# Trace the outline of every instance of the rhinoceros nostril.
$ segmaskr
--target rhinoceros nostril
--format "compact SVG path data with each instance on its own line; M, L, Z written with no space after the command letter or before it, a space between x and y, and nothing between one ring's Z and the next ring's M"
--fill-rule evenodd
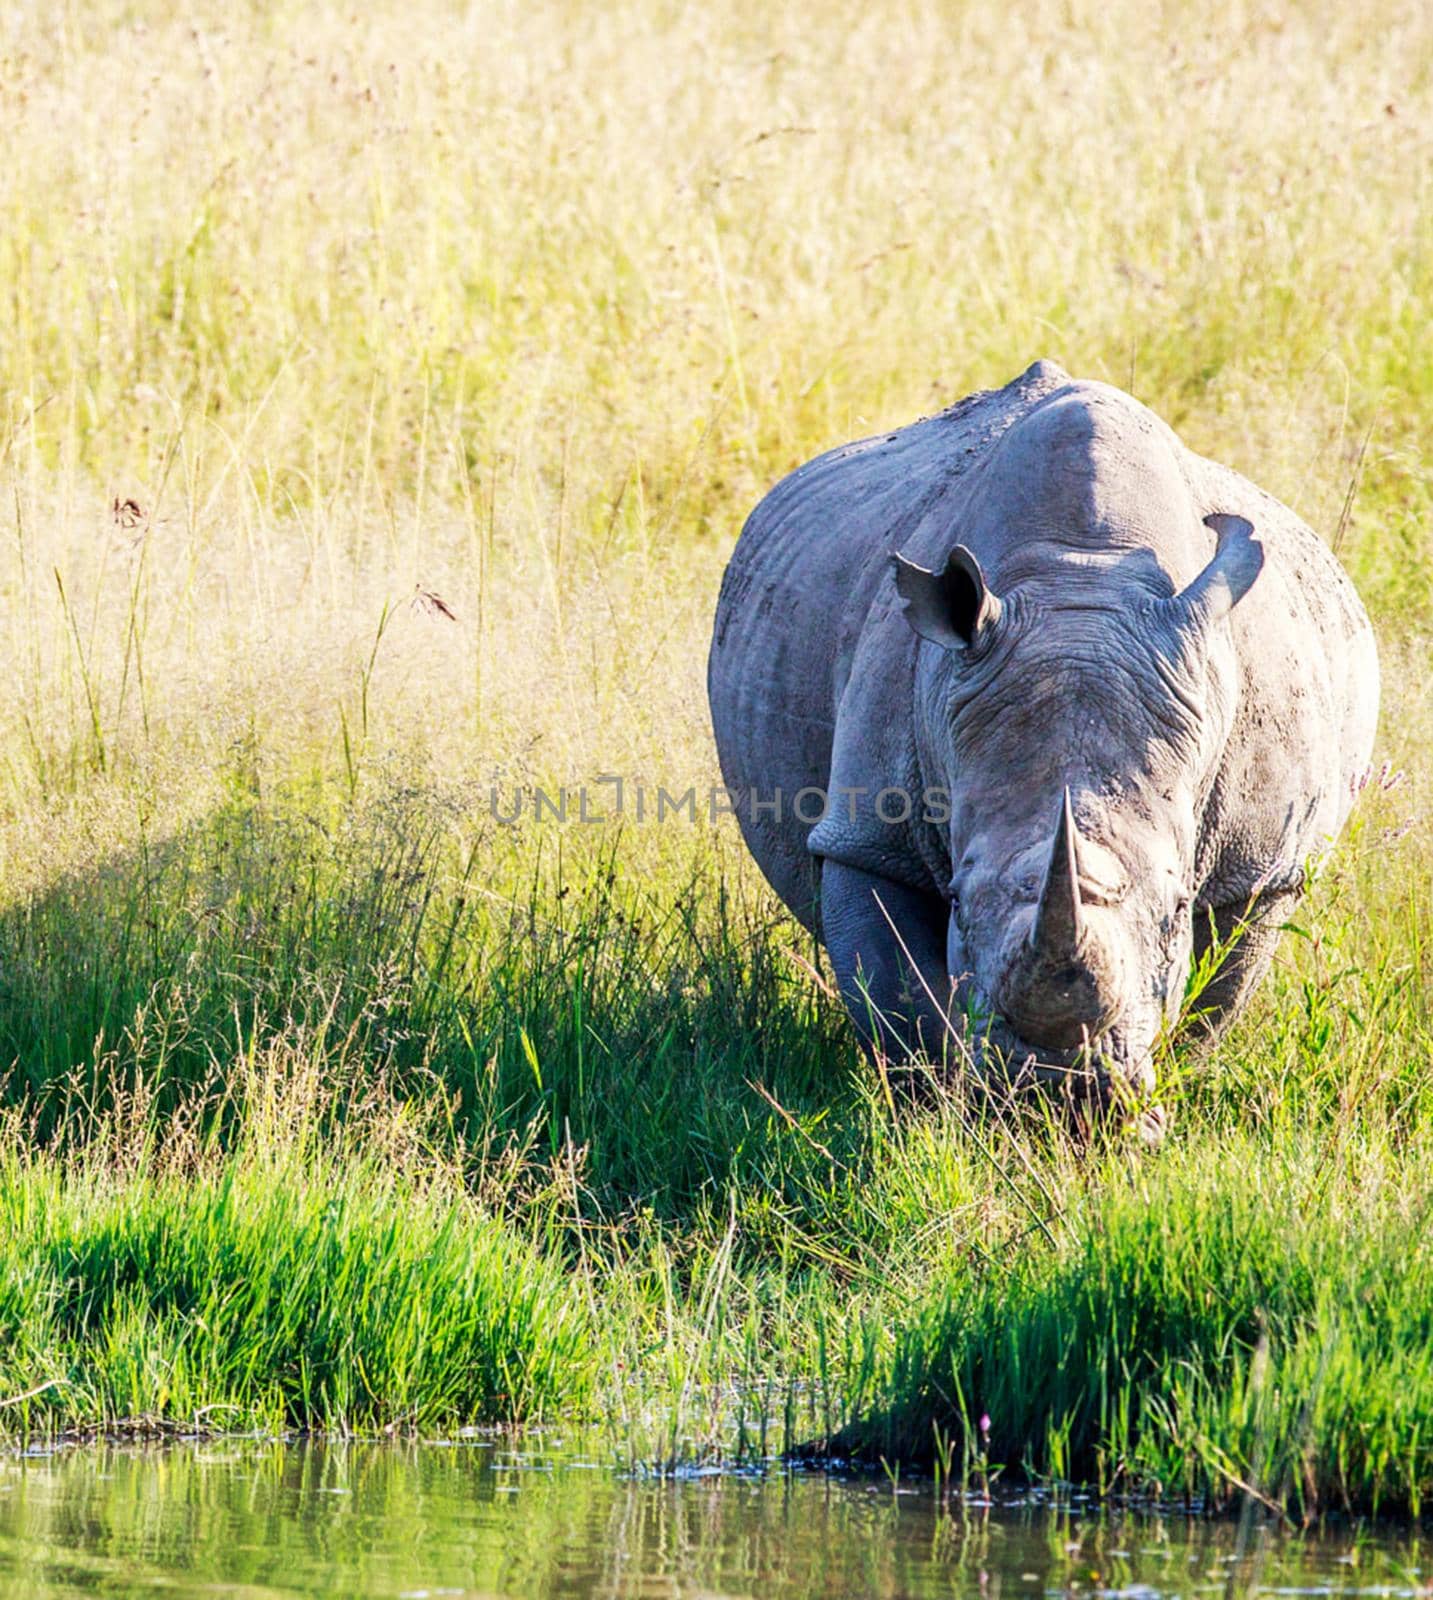
M1006 1016L1008 1023L1019 1036L1035 1046L1065 1052L1079 1049L1096 1038L1106 1024L1098 1020L1090 1021L1068 1018Z

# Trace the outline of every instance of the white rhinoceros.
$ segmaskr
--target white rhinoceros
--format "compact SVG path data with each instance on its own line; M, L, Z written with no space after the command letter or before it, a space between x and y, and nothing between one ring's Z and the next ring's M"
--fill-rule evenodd
M780 482L750 515L724 575L707 683L721 766L749 848L780 897L826 945L845 1001L866 1042L936 1055L959 1036L983 1059L1088 1077L1099 1092L1152 1086L1151 1047L1180 1010L1193 958L1239 930L1199 1005L1206 1028L1230 1018L1266 968L1311 856L1338 834L1370 755L1379 698L1375 643L1364 608L1332 553L1293 512L1235 472L1191 453L1162 421L1127 394L1040 361L1000 391L976 393L932 419L821 455Z

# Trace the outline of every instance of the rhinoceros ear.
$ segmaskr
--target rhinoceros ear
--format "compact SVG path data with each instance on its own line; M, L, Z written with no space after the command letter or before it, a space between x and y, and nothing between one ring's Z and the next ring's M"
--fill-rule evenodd
M1253 535L1253 525L1244 517L1228 513L1212 513L1202 520L1218 536L1215 554L1203 571L1181 592L1165 603L1171 620L1179 630L1201 634L1228 614L1248 592L1261 572L1264 561L1263 545Z
M896 585L907 621L917 635L951 650L971 645L979 634L995 624L1001 615L1001 601L987 586L977 559L965 546L957 545L951 552L942 571L938 573L920 567L898 553L892 555Z

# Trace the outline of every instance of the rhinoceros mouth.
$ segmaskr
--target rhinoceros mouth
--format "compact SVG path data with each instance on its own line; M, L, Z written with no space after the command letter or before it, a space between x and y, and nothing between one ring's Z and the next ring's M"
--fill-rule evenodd
M1154 1072L1148 1051L1137 1055L1127 1050L1119 1038L1110 1034L1094 1036L1074 1047L1062 1048L1036 1043L1023 1036L993 1008L984 1008L984 1021L965 1029L966 1045L971 1049L977 1066L987 1073L996 1072L1013 1088L1024 1082L1057 1083L1079 1097L1107 1101L1120 1092L1148 1093L1154 1086Z
M1084 1116L1101 1120L1117 1107L1127 1117L1124 1124L1142 1144L1155 1149L1164 1143L1169 1125L1165 1110L1150 1099L1155 1085L1155 1074L1149 1053L1136 1058L1122 1052L1115 1041L1092 1040L1088 1048L1061 1050L1034 1046L1015 1033L1002 1018L993 1017L980 1030L967 1033L966 1046L985 1083L999 1082L1011 1095L1038 1085L1058 1092L1080 1107Z

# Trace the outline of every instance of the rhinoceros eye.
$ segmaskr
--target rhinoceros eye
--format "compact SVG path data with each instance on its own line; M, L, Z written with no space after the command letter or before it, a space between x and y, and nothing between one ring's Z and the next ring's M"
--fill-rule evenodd
M1182 939L1187 929L1191 900L1189 896L1182 895L1176 901L1172 912L1165 925L1165 936L1172 949Z

